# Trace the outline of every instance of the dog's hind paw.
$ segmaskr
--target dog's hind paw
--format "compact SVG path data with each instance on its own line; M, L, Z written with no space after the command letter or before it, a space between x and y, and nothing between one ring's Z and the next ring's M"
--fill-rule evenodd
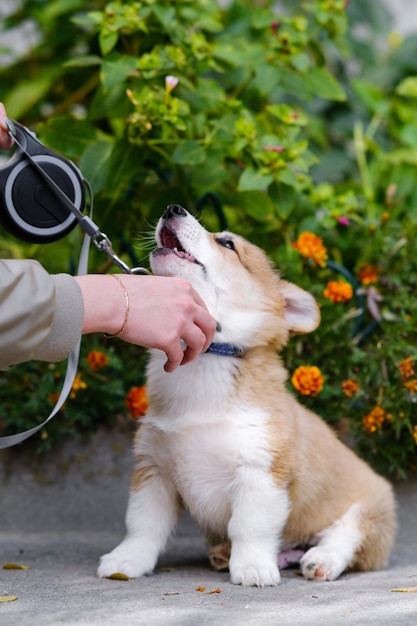
M323 547L317 546L308 550L300 560L301 569L304 576L307 580L324 581L330 581L334 580L342 573L345 568L345 565L342 561L334 552Z
M229 562L231 550L231 546L230 542L225 542L211 547L208 553L208 557L211 565L216 571L220 571L227 570L229 566Z

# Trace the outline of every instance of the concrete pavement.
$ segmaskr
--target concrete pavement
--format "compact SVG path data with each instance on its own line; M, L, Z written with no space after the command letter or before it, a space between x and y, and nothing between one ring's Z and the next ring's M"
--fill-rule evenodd
M220 623L226 626L296 626L320 624L361 626L367 624L413 626L417 625L417 592L394 592L398 588L417 588L417 479L395 485L398 501L399 528L395 548L388 568L380 572L348 574L331 583L306 582L295 569L283 570L282 584L276 588L244 588L230 585L227 574L212 571L207 563L205 542L190 518L185 515L159 563L155 575L132 581L100 580L94 575L99 557L117 544L124 535L124 519L132 460L130 452L130 434L118 431L112 434L100 433L85 445L73 443L51 453L41 462L31 453L29 445L0 453L0 564L15 563L30 566L27 570L0 570L0 596L18 596L14 602L0 603L0 626L120 626L155 625L202 626Z

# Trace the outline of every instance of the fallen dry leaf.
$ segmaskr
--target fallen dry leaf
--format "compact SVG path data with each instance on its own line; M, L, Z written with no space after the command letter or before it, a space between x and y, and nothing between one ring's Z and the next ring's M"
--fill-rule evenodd
M417 587L407 587L403 588L397 588L391 589L391 592L417 592Z
M175 595L179 595L179 592L164 592L164 595L167 596Z
M195 589L196 591L205 593L210 594L221 593L221 589L219 588L210 591L206 591L206 589L204 586L200 586Z
M122 573L117 572L112 574L107 577L108 579L117 580L128 581L130 580L128 576Z
M19 598L16 596L0 596L0 603L3 602L11 602L16 600Z
M24 565L13 563L7 563L2 566L2 569L7 570L28 570L30 566Z

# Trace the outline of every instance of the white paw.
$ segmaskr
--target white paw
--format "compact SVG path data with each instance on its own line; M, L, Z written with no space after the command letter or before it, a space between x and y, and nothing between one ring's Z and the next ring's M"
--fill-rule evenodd
M100 562L97 572L98 576L102 578L108 577L116 573L123 574L129 578L137 578L143 575L152 573L155 566L156 560L155 553L145 549L142 543L127 542L122 543L111 552L102 556Z
M327 549L324 547L317 546L308 550L300 560L302 572L305 578L310 580L325 581L331 581L336 579L343 571L345 569L345 565L340 557L336 554L334 549Z
M275 562L265 562L259 563L239 561L233 561L232 558L229 564L230 578L232 583L237 585L262 587L269 586L277 586L280 582L280 574Z

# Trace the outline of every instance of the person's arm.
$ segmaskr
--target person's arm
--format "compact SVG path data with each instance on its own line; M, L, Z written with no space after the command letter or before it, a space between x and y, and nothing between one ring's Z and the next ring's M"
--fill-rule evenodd
M184 365L206 350L212 342L217 323L207 310L205 304L187 281L180 278L151 276L118 275L128 295L129 309L127 318L126 299L124 289L111 275L86 275L75 277L83 295L84 311L83 333L104 332L113 335L119 332L126 322L124 329L118 336L125 341L150 348L162 349L167 354L166 371L172 371L180 364ZM184 353L181 343L182 339L187 346Z
M31 260L0 260L0 370L15 364L34 359L56 361L64 359L72 350L80 336L83 322L83 305L81 291L71 276L65 274L51 277L40 264ZM49 337L55 337L53 351L48 349Z
M213 338L216 324L198 295L187 281L182 279L151 276L120 275L118 281L108 275L89 275L73 277L67 274L49 275L38 262L27 260L0 260L0 370L31 359L55 362L65 359L75 346L81 334L100 332L115 335L125 326L119 338L144 347L162 349L167 355L166 371L173 371L179 364L186 364L208 348ZM181 344L182 339L187 345L185 353ZM128 299L128 308L124 290L119 280L123 283Z

